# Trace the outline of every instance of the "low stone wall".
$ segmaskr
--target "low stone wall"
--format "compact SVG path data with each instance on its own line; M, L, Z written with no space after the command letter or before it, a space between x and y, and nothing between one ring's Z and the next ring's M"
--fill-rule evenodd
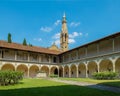
M42 78L40 77L44 78L47 77L47 74L45 73L39 73L35 76L38 78Z

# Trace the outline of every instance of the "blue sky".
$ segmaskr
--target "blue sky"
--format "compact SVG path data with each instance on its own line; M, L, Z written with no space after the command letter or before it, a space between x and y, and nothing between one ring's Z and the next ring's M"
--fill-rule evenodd
M120 0L50 0L29 0L15 0L11 1L11 0L7 1L7 0L2 1L0 0L0 40L7 40L7 34L10 32L12 34L12 38L13 42L23 43L22 42L24 38L26 38L28 43L30 43L36 46L49 47L54 41L58 46L59 44L59 34L61 30L61 22L64 11L66 13L68 30L69 34L69 47L70 49L84 44L95 40L114 33L119 32L120 32Z

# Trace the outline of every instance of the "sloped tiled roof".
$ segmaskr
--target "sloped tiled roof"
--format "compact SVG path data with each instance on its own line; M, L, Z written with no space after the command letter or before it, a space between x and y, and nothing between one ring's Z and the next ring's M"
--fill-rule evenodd
M0 40L0 47L14 49L28 51L37 52L41 53L52 54L56 55L60 53L60 51L52 50L51 50L47 48L45 48L34 46L30 47L32 46L25 46L21 44L15 43L9 43L5 41Z
M66 52L62 52L59 54L63 54L77 49L87 46L91 44L96 43L109 38L117 36L120 36L120 32L115 32L117 33L114 33L105 37L102 38L88 43L82 45L69 50L65 51Z

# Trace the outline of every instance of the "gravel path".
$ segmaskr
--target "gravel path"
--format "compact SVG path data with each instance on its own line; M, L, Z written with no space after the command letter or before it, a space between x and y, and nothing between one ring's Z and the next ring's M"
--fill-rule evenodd
M98 85L94 83L82 82L75 81L61 80L56 78L52 79L54 78L50 78L48 79L56 82L60 82L68 84L82 86L86 86L90 88L96 88L97 89L110 91L120 93L120 88L116 87L107 86L103 85Z

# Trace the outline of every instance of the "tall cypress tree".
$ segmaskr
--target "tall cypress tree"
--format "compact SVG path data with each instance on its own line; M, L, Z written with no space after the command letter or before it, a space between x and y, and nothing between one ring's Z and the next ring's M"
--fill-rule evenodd
M30 45L32 48L33 45L29 43L29 47Z
M25 38L24 37L23 44L24 45L26 46L27 44L27 42Z
M8 33L8 43L12 43L11 34L12 33Z

